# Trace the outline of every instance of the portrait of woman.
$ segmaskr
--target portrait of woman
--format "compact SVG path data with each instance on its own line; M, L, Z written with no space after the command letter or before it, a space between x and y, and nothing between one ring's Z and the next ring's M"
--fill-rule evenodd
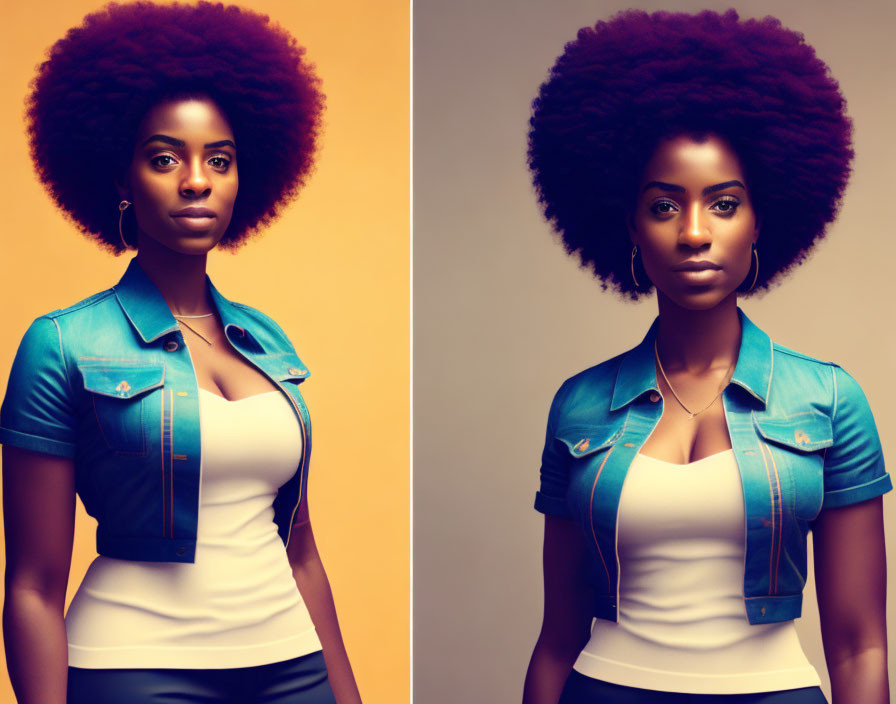
M312 531L312 516L345 515L335 501L309 503L312 414L303 394L311 371L292 335L308 338L320 313L302 260L261 262L271 282L254 275L241 291L263 290L296 314L288 325L211 283L209 253L229 252L238 271L243 246L272 226L313 179L331 109L329 89L301 40L260 10L221 4L137 2L97 7L55 42L33 79L27 105L27 137L37 177L53 201L92 246L128 259L117 283L76 303L61 299L50 313L20 296L33 321L17 346L0 412L5 540L4 641L10 681L19 702L269 702L354 704L361 700L352 665L359 656L344 643L335 598ZM73 545L76 495L96 524L96 555L64 613ZM368 391L356 388L337 429L327 412L323 437L337 437L365 415ZM406 543L387 541L382 550L399 584ZM363 669L402 669L386 627L383 663L368 662ZM398 591L377 599L385 614L407 607ZM353 467L339 468L346 505L351 508ZM355 557L358 573L342 585L381 579ZM394 476L380 477L385 492L407 483L398 464ZM326 228L320 219L295 239L318 240ZM65 273L73 283L90 275L73 267ZM339 311L347 290L333 294L332 312ZM35 276L39 259L18 261ZM388 688L399 694L406 685L393 676ZM366 452L393 453L388 441ZM370 359L384 353L375 343L364 354ZM356 159L362 172L372 157L361 153ZM378 399L385 417L393 410L388 399ZM340 366L350 381L352 354ZM394 361L399 375L408 368L400 355ZM398 297L394 313L400 318L407 308ZM388 203L386 172L379 198Z
M741 20L735 11L689 14L630 10L582 29L558 58L532 107L528 160L539 201L563 243L608 288L635 300L655 292L659 313L640 345L569 378L555 395L548 418L536 509L544 514L544 620L528 667L524 704L717 701L710 695L738 695L736 702L824 703L819 675L802 650L792 621L800 616L807 573L807 535L811 530L823 644L835 702L888 702L885 590L886 568L881 495L892 489L872 413L860 385L841 367L777 344L739 309L737 301L776 286L802 262L837 214L853 157L850 120L837 81L809 44L774 18Z

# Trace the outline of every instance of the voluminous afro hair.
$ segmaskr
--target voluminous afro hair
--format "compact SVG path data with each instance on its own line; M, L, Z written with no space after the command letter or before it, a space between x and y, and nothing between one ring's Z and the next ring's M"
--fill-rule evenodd
M85 17L82 25L72 29L50 49L49 59L40 66L26 108L31 151L39 177L55 200L83 232L114 252L123 251L118 232L118 198L114 180L123 175L132 158L138 124L153 106L170 98L207 95L218 104L230 122L238 149L240 185L231 223L220 244L232 250L251 232L270 223L282 206L297 194L311 168L324 100L316 75L293 37L263 15L238 7L212 3L157 5L146 1L129 4L112 3Z
M707 11L697 14L627 11L579 31L556 62L534 102L530 123L528 161L543 212L565 244L602 282L633 298L651 289L649 281L636 288L630 273L632 247L626 224L643 170L661 139L672 136L716 134L727 140L740 158L760 224L760 266L754 292L762 290L801 261L835 216L849 176L851 157L851 124L837 83L801 34L787 29L775 18L741 21L733 9L723 14Z

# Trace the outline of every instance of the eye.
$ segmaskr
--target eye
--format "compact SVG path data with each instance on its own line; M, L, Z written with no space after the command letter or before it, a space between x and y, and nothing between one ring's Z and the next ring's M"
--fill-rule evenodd
M231 161L228 157L221 155L217 155L210 158L208 163L212 165L215 169L225 170L230 166Z
M176 161L172 155L163 154L155 157L151 159L151 163L155 166L163 169L174 165Z
M718 199L711 207L713 209L718 213L724 215L733 215L739 206L740 205L740 201L732 197Z
M679 210L674 202L667 200L661 200L655 202L650 206L650 210L654 215L661 216L666 216Z

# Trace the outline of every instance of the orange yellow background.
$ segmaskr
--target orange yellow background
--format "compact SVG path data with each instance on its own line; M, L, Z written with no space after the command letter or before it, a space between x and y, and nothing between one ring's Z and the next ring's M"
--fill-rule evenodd
M212 252L207 270L218 289L228 298L257 307L279 321L313 375L301 388L311 410L314 437L309 496L316 537L333 589L345 639L365 704L389 704L409 700L410 497L409 176L409 3L398 0L246 0L238 4L267 14L295 35L317 67L327 98L324 133L315 171L305 190L279 221L234 255ZM130 257L111 257L83 237L57 212L33 174L23 128L24 101L33 72L53 42L102 3L77 0L6 3L0 13L0 56L2 92L0 151L4 157L0 175L0 301L0 393L4 393L13 356L26 327L36 316L71 304L118 281ZM68 600L95 556L94 523L79 504ZM15 701L4 665L0 675L0 704Z

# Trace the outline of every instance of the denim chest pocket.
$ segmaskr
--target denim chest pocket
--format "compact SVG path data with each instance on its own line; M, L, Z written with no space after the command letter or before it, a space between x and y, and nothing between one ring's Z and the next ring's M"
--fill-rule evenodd
M753 413L754 426L765 446L762 451L767 454L771 469L781 482L781 489L785 503L796 517L806 520L813 520L821 509L824 490L824 450L833 444L832 426L829 416L811 411L784 417L762 417Z
M118 454L144 456L148 455L147 431L148 415L146 411L148 393L164 385L165 369L164 364L92 362L79 364L78 367L100 432L107 446Z
M622 434L622 428L615 426L597 426L576 425L562 427L557 431L556 436L567 448L571 456L575 458L582 458L591 456L601 451L609 449Z

